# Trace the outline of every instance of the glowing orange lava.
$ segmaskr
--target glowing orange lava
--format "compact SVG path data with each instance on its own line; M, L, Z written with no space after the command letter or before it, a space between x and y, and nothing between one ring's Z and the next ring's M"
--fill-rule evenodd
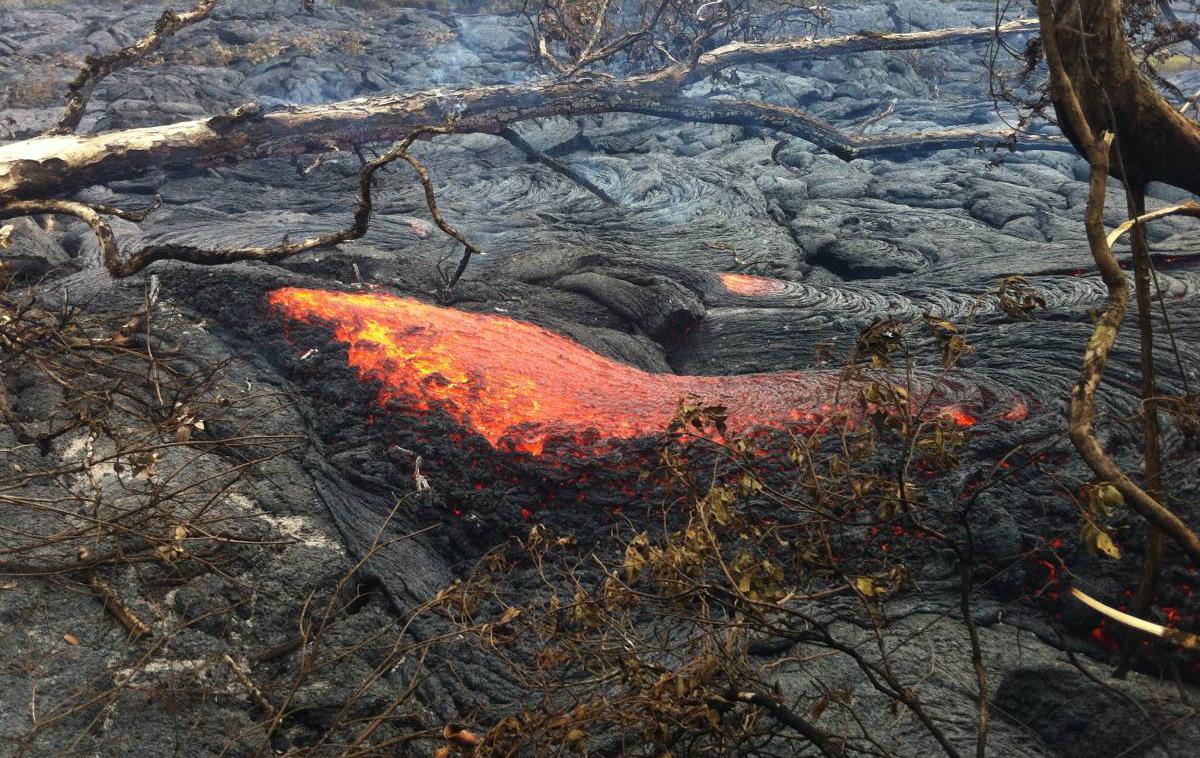
M569 339L532 324L497 315L472 313L381 293L351 293L283 287L268 294L268 303L293 321L331 326L334 340L348 345L348 362L361 379L379 382L378 403L393 410L414 412L441 411L463 427L481 435L492 447L540 455L544 452L588 452L612 441L654 436L665 430L681 398L692 397L704 404L728 408L727 429L732 435L760 428L807 433L821 427L832 416L854 411L855 406L835 407L837 375L789 371L725 376L686 376L648 373L598 354ZM948 405L939 412L964 427L975 425L976 418L960 405ZM546 445L552 441L567 442L567 447Z
M974 426L976 422L976 418L965 409L960 406L954 405L942 408L942 415L952 420L958 427L969 427Z
M724 287L729 293L746 296L761 296L777 294L787 289L786 284L780 280L759 276L729 273L722 273L717 276Z
M717 377L651 374L601 356L569 339L532 324L497 315L472 313L379 293L353 293L287 288L270 292L268 302L291 319L307 323L325 323L334 329L334 339L348 345L348 361L362 379L380 382L379 402L396 410L423 411L440 410L496 447L541 456L550 440L567 440L578 450L594 449L609 441L651 436L663 432L681 397L694 396L705 403L729 407L728 429L734 434L756 427L812 429L834 410L824 399L833 396L832 377L792 371Z
M1017 398L1012 401L1012 403L1008 410L997 417L1002 420L1014 422L1024 421L1028 417L1029 413L1028 407L1023 400Z

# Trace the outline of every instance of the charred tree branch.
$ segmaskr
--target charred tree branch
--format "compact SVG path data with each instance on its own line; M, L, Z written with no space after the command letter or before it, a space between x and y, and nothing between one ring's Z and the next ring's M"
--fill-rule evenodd
M437 207L428 173L407 151L419 137L453 132L453 125L438 127L419 127L378 157L366 163L360 171L358 197L353 221L347 228L293 242L286 239L274 246L254 246L215 250L178 245L149 246L123 257L111 228L103 216L113 216L136 222L144 220L161 202L158 198L152 207L136 212L67 200L45 199L18 200L0 204L0 220L39 214L69 215L79 219L88 225L97 239L104 267L115 277L128 276L159 260L177 260L202 265L215 265L245 260L273 262L310 250L327 247L359 238L366 234L373 210L372 189L375 172L398 159L403 159L416 169L425 190L426 200L434 220L442 231L464 245L465 253L454 275L448 279L447 286L452 287L461 276L471 256L481 252L457 231L443 220Z
M896 157L948 149L983 149L1007 147L1013 136L1011 132L962 129L896 134L866 137L848 134L828 122L796 109L760 101L731 101L676 97L626 107L627 111L683 121L751 126L773 129L805 140L845 161L863 158L891 156ZM1017 143L1018 149L1065 151L1074 151L1069 143L1055 138L1029 136Z
M329 151L331 143L346 146L395 140L424 124L443 122L453 115L457 132L498 133L509 124L542 117L620 112L650 113L685 120L705 111L679 112L663 103L676 98L681 87L729 66L826 58L838 54L874 50L905 50L937 45L979 42L992 38L996 29L967 28L905 34L864 34L827 39L765 44L733 43L701 55L695 65L679 64L653 73L621 79L579 77L563 81L479 87L360 98L317 106L293 107L265 113L253 106L245 106L225 115L167 125L88 135L54 135L0 146L0 198L11 200L60 196L93 184L136 176L148 170L166 167L189 167L283 155ZM909 152L919 143L915 135L900 146L878 143L851 153L856 157ZM786 120L777 107L763 104L747 106L764 120L779 124ZM928 150L971 141L962 133L949 143L944 133L924 142ZM1002 25L999 34L1027 33L1034 27L1028 20ZM711 121L720 121L719 112L730 107L717 101L707 101ZM820 135L821 128L806 120L792 129ZM727 116L733 124L750 122L744 110ZM824 142L837 145L843 142L828 136ZM972 144L994 140L990 134Z
M750 63L759 64L782 63L798 60L827 58L836 55L885 50L889 51L910 50L990 41L998 35L1006 36L1037 31L1039 22L1035 19L1018 19L996 27L954 28L920 32L896 33L863 33L847 36L818 39L797 39L774 43L732 43L715 49L700 56L692 77L698 79L728 67Z
M443 232L463 245L464 250L457 267L453 274L445 280L445 287L449 289L454 287L460 279L473 255L482 255L481 251L471 243L458 231L443 219L437 204L432 183L427 170L422 164L410 155L403 153L401 157L416 171L424 191L427 206L435 223Z
M538 150L521 137L517 132L510 127L504 127L498 134L533 161L540 163L582 187L608 205L614 206L618 204L613 198L581 174L568 166Z
M68 86L65 109L55 126L46 131L45 135L60 135L73 133L80 123L92 94L99 83L109 75L133 65L158 49L180 30L208 18L219 0L201 0L192 10L180 14L168 9L162 13L151 32L134 43L120 50L98 57L88 57L82 70Z

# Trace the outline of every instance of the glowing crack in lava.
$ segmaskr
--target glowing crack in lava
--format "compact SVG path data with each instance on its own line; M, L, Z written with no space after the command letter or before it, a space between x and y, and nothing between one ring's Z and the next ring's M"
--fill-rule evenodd
M717 277L725 289L730 293L745 296L764 296L781 294L787 291L787 284L781 280L747 274L721 273Z
M497 315L466 312L391 295L285 288L269 292L268 303L292 321L331 326L334 340L348 345L348 362L361 379L379 382L379 403L391 410L415 412L441 411L463 427L479 434L494 448L533 454L595 451L614 441L658 435L667 427L681 397L694 396L704 403L726 406L728 432L737 433L761 427L799 431L812 430L835 410L827 399L835 396L836 376L812 373L779 372L723 376L687 376L648 373L597 354L569 339L532 324Z

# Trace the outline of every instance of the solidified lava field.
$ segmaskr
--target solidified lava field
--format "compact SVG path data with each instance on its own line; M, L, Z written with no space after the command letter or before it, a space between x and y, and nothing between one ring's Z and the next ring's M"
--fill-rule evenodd
M20 223L0 256L28 268L7 296L71 307L112 331L155 294L148 344L173 365L170 381L117 363L99 368L102 386L150 396L202 375L205 390L154 406L177 428L161 461L118 460L96 475L33 481L15 473L84 462L111 443L71 415L103 393L76 399L33 364L9 376L0 452L7 487L86 521L91 496L186 491L232 552L191 562L163 557L105 568L102 577L156 633L134 643L76 574L0 576L0 740L13 755L249 755L324 747L318 741L341 718L366 724L404 692L412 698L376 735L429 734L377 754L431 754L447 724L491 725L533 706L527 682L456 637L450 614L408 615L474 572L480 559L540 528L563 539L591 581L589 556L619 557L630 534L674 522L662 515L661 444L681 401L727 409L726 435L757 438L766 489L799 487L795 466L777 465L791 445L842 424L856 430L889 423L863 389L881 377L905 384L919 418L962 440L954 466L915 456L922 500L972 533L973 609L993 704L988 753L1003 756L1188 755L1200 734L1195 712L1200 656L1165 643L1139 642L1129 678L1110 678L1122 634L1066 594L1071 584L1125 607L1138 586L1139 520L1121 510L1109 524L1124 559L1093 554L1080 543L1080 497L1091 478L1065 436L1065 407L1103 290L1083 239L1086 163L1064 150L947 150L898 159L840 160L805 142L752 128L609 114L518 124L523 139L584 175L617 202L612 206L491 134L438 136L412 148L432 176L442 214L483 250L451 293L438 287L460 249L430 222L421 187L404 166L380 173L371 228L364 238L276 263L206 267L164 261L127 280L107 278L84 225ZM272 109L379 93L517 82L535 77L523 16L375 4L223 3L210 20L179 35L152 66L120 72L102 83L80 131L130 128L220 113L250 100ZM113 220L122 247L178 243L211 247L266 244L344 226L352 213L360 163L345 150L307 171L290 157L159 171L78 192L83 201L138 208L161 196L163 206L141 223ZM871 654L882 645L963 755L975 747L975 683L954 555L926 534L851 512L831 539L830 551L904 566L912 586L887 600L883 635L846 620L861 607L849 594L795 601ZM805 109L841 127L870 134L1003 124L988 95L983 44L905 53L870 53L746 70L690 86L689 96L730 94ZM36 80L66 86L77 58L129 43L154 23L160 3L0 4L0 126L15 139L48 126L60 102L31 89ZM853 701L857 723L813 716L824 726L874 733L861 753L922 757L939 749L916 717L897 709L844 660L761 644L746 654L774 674L773 690L804 712ZM1163 395L1200 385L1200 236L1191 220L1166 219L1149 230L1173 337L1155 344ZM993 2L832 2L833 33L993 25ZM1138 462L1138 349L1129 339L1114 349L1100 394L1101 442L1128 471ZM1200 632L1200 572L1172 550L1152 615L1159 624ZM1200 523L1196 441L1164 423L1167 501L1190 524ZM843 367L864 330L883 324L900 335L888 368L849 377ZM0 499L7 563L21 535L58 533L53 507L31 515ZM507 584L478 611L492 613L544 589L538 568L506 558ZM327 601L341 608L311 671L296 636ZM272 704L288 696L292 711L264 746L251 738L265 707L242 681L248 675ZM950 372L925 319L954 322L972 349ZM1021 275L1041 300L1020 318L997 297L998 281ZM428 659L398 655L376 632L397 627L402 638L430 642ZM184 551L200 533L172 516L154 525ZM590 749L597 755L643 754L606 733ZM130 401L110 401L114 429L133 425ZM1125 219L1124 198L1114 189L1105 216L1109 228ZM1183 199L1172 187L1150 187L1151 207ZM751 498L754 518L772 524L771 501ZM87 560L74 544L33 555ZM807 754L795 743L763 745L760 754ZM516 640L514 656L537 656L534 641ZM1195 72L1183 72L1179 88L1196 91ZM886 119L862 123L893 100Z

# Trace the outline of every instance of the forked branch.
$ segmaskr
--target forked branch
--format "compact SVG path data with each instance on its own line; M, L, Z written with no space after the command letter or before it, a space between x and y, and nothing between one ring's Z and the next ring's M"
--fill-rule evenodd
M44 135L60 135L73 133L80 123L92 94L99 83L110 74L133 65L157 50L170 38L182 29L208 18L219 0L201 0L192 10L180 14L168 9L162 13L150 33L125 48L97 57L89 56L80 72L68 86L65 109L55 126L46 131Z
M448 288L458 281L472 255L481 253L463 235L443 220L436 203L428 173L408 152L414 142L424 136L450 133L454 126L419 127L381 155L365 164L359 173L359 188L354 218L347 228L293 242L286 238L276 245L218 249L209 249L180 245L163 245L149 246L127 255L121 253L115 236L104 216L113 216L135 222L143 221L159 204L160 200L145 210L134 212L103 205L91 205L73 200L45 199L18 200L0 204L0 220L25 216L48 214L73 216L87 224L96 238L104 267L115 277L129 276L160 260L176 260L202 265L215 265L247 260L274 262L304 252L358 239L367 233L374 208L372 191L374 176L378 170L398 159L404 159L416 170L424 188L427 205L434 220L441 230L465 246L465 251L456 272L447 281Z

